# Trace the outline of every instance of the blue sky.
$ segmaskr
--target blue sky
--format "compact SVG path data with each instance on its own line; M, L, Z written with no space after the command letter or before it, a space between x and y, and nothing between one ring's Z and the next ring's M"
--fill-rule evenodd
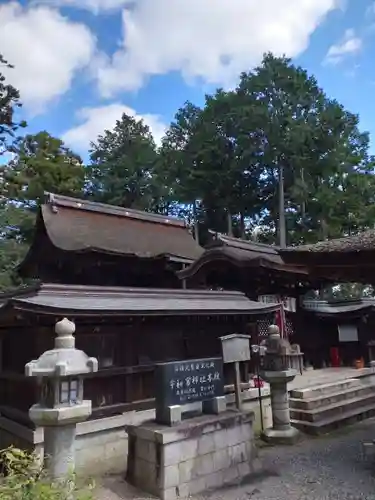
M260 61L264 52L271 51L279 55L285 53L317 77L320 84L331 97L335 97L351 111L360 114L362 129L370 131L373 138L372 150L375 154L375 101L372 97L375 91L375 2L371 0L226 0L44 0L12 1L0 0L0 51L16 68L7 72L7 79L19 88L24 105L22 113L29 123L28 132L44 130L61 137L77 152L86 157L90 141L107 128L111 128L124 111L145 119L158 141L178 109L187 99L201 105L205 93L213 91L217 86L232 87L239 72L249 70Z

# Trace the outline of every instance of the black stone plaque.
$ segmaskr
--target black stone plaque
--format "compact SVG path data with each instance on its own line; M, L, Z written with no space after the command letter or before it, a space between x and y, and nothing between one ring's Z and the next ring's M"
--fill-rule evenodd
M221 358L207 358L200 359L163 363L156 365L155 374L155 388L156 406L160 408L176 405L182 405L196 402L200 402L224 395L223 363Z

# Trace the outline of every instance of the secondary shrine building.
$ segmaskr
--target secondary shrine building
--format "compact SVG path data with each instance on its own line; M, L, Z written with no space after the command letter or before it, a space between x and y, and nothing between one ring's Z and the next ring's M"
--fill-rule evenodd
M199 257L204 252L191 235L183 220L139 211L101 204L53 194L47 194L45 203L38 210L34 239L26 257L19 267L19 273L23 278L40 280L46 283L54 283L108 286L154 287L161 288L181 288L182 283L175 274Z

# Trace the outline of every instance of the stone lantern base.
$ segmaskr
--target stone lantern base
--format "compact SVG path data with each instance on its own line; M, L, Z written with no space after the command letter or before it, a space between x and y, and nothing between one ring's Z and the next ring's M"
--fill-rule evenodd
M75 467L75 450L76 424L84 421L91 415L91 401L85 400L78 404L72 406L52 408L47 408L38 404L32 406L29 411L30 419L35 423L37 427L44 427L44 459L46 467L50 475L55 479L67 479L74 473Z
M294 444L298 439L300 435L299 431L290 425L290 415L288 391L287 384L293 380L297 374L296 370L289 370L280 371L264 371L261 375L264 380L270 384L271 400L273 427L263 431L262 435L262 439L267 442L275 444Z
M289 428L284 430L271 428L264 430L261 436L264 441L268 443L275 444L280 444L291 445L296 443L300 439L300 434L298 430L291 426Z

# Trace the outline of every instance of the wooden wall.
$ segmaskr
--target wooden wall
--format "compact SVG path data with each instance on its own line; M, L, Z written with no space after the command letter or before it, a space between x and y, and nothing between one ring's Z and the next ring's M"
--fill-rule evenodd
M305 363L309 363L316 368L322 368L330 365L330 349L333 347L338 347L340 358L344 366L354 366L354 360L363 357L367 363L368 359L368 350L367 345L369 341L375 339L375 314L370 314L365 321L361 317L345 315L324 317L320 317L311 312L303 311L295 316L295 333L292 340L300 345L302 352L304 352ZM339 324L355 324L358 329L358 342L339 342L338 327Z
M199 317L195 316L114 318L88 319L72 318L76 324L76 347L99 359L99 373L85 376L85 397L93 402L93 418L111 415L133 409L144 409L153 407L153 375L155 363L177 360L221 356L221 343L218 337L233 333L249 333L249 321L254 322L254 317L236 316ZM53 348L55 321L61 318L40 318L32 325L0 330L2 341L2 359L3 365L0 371L0 411L21 412L24 418L30 406L38 399L36 382L24 377L24 365L47 350ZM225 366L226 383L233 383L233 373ZM243 370L244 377L247 377L246 369Z

